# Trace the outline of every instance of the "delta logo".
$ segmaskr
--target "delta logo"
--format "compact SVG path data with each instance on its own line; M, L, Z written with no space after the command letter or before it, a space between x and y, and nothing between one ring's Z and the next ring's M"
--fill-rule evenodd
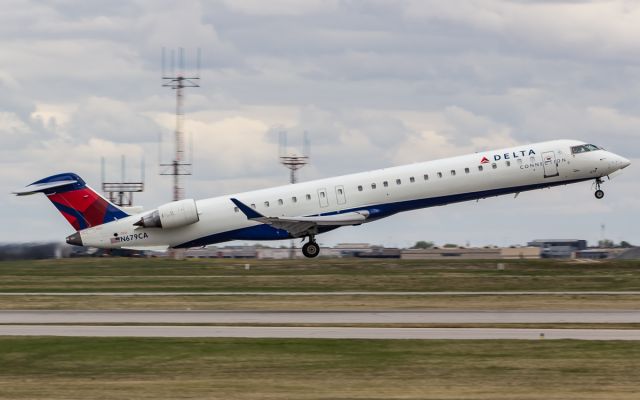
M505 160L516 159L527 156L536 155L536 153L533 149L524 150L516 151L511 152L502 154L493 154L493 160L496 161ZM483 156L480 162L482 164L490 163L490 160L485 156Z

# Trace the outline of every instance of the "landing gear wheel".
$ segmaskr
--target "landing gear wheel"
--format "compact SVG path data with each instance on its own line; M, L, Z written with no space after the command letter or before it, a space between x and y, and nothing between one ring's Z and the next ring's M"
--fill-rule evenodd
M319 245L315 242L311 241L302 246L302 251L305 257L310 258L312 258L317 257L320 251Z
M597 178L595 181L595 186L596 190L594 194L594 195L597 199L601 199L604 197L604 193L600 188L600 186L603 182L601 178Z

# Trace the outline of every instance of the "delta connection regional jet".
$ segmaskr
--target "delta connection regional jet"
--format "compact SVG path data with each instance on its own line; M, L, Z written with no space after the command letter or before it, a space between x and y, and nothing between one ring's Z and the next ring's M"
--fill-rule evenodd
M187 199L164 204L153 210L133 215L111 203L93 190L75 173L63 173L42 179L14 193L20 196L43 192L77 232L66 238L67 243L107 249L146 249L199 247L232 240L279 240L293 238L308 239L302 250L305 257L317 257L320 249L315 239L316 235L344 226L364 224L405 211L497 196L591 180L595 182L595 197L600 200L605 194L600 188L604 178L630 165L630 161L595 145L573 140L557 140L401 166L200 200Z

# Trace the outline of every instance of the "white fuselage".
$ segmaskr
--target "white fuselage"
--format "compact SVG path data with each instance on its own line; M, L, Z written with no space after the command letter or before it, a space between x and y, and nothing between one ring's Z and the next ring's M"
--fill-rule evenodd
M570 140L556 140L383 169L205 199L196 202L200 221L183 227L170 229L156 228L144 228L133 225L142 215L136 215L80 231L84 245L106 248L166 246L175 247L194 247L232 240L273 240L290 238L287 232L249 219L229 199L236 198L245 204L250 205L263 215L271 217L292 217L334 214L365 210L369 213L368 222L404 211L577 182L603 177L630 164L628 160L602 149L573 155L570 148L585 142Z

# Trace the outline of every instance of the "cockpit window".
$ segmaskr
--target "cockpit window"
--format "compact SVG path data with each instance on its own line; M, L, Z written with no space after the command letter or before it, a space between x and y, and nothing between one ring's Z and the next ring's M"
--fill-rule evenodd
M583 144L585 145L573 146L571 148L571 153L574 154L583 153L597 150L601 150L601 148L595 145L591 144Z

